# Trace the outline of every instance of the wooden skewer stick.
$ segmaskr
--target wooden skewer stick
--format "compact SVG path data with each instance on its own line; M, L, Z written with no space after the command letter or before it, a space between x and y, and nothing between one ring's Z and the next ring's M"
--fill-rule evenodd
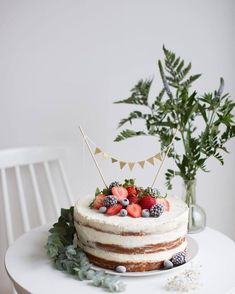
M157 172L153 182L151 186L151 188L153 188L162 168L166 158L168 154L173 143L177 133L178 129L179 128L177 128L173 136L171 143L169 144L167 149L164 155L163 160L162 160L159 168Z
M103 175L96 159L89 144L85 135L80 125L79 128L83 137L85 141L89 151L94 161L100 175L104 184L106 187L107 189L108 187L106 183Z

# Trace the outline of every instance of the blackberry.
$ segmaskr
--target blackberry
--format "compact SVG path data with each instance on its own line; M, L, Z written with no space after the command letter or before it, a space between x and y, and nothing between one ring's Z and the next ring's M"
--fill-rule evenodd
M159 217L164 211L164 207L163 205L159 203L160 204L157 204L153 205L150 209L150 216L155 217Z
M154 197L159 197L160 195L160 193L158 189L156 188L147 187L145 190L145 193L150 195Z
M109 207L114 205L117 204L117 198L115 196L111 195L107 196L106 196L103 201L103 205L106 207Z
M113 187L120 186L122 185L118 182L116 181L115 181L113 182L109 185L109 190L110 194L112 191L111 191Z
M171 263L172 262L174 266L178 266L184 264L186 261L186 256L185 252L180 252L176 253L171 259Z

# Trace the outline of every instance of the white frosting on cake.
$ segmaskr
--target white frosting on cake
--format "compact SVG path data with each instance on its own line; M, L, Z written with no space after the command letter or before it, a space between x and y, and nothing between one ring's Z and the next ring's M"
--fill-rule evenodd
M111 216L101 213L97 210L89 208L89 204L93 200L94 196L87 196L77 202L74 209L74 217L78 238L78 244L88 253L99 258L119 263L124 262L156 262L170 259L176 253L185 250L188 241L184 238L187 232L188 214L188 206L180 199L172 197L166 197L170 205L169 212L165 211L159 218L150 217L146 218L120 217L119 215ZM156 248L160 248L159 250L148 252L144 250L149 246ZM107 246L119 247L119 251L106 249ZM136 248L140 248L143 250L140 254ZM131 253L123 249L134 250ZM102 248L99 244L103 246Z
M170 232L179 228L186 224L187 224L188 214L188 208L186 204L181 200L177 198L171 197L166 198L170 204L170 212L165 211L159 218L144 218L121 217L117 215L113 216L109 216L98 212L98 210L92 209L89 208L89 204L94 197L92 196L87 196L78 201L75 206L74 215L75 221L81 223L79 224L88 225L99 230L116 233L125 232L143 232L147 234L156 233L165 233Z

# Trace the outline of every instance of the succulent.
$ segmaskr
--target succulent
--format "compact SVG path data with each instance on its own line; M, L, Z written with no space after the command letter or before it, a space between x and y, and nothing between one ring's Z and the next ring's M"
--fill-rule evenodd
M106 196L103 201L103 203L105 207L109 207L114 205L117 204L117 198L115 196L111 195L107 196Z
M159 217L164 211L164 206L161 204L157 204L153 205L150 209L150 215L153 217Z

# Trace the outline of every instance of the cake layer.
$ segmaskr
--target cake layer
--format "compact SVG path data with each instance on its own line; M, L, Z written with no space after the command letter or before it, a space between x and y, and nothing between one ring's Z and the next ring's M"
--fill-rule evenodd
M185 237L187 232L188 212L188 207L182 200L171 197L166 198L170 205L170 210L165 212L158 218L151 217L145 218L133 218L129 216L121 217L118 215L110 216L98 212L98 210L88 208L93 197L86 197L75 204L74 213L74 217L78 240L78 244L88 255L91 262L101 267L114 269L117 265L125 265L128 271L145 271L161 268L164 260L171 259L174 254L185 250L187 246L187 241Z
M110 232L114 234L129 235L136 235L159 234L164 233L171 232L177 229L182 225L187 224L188 218L188 207L182 200L172 197L167 198L170 204L170 212L166 211L158 218L138 218L134 219L130 217L121 217L117 215L111 217L100 213L96 210L88 208L89 204L93 198L93 196L87 196L82 199L75 204L74 217L75 221L82 225L89 227L94 228L99 231Z
M179 238L186 235L187 231L187 223L180 224L179 227L172 231L160 234L137 235L123 235L115 234L111 232L105 232L79 224L75 222L76 229L79 233L79 238L82 243L86 244L86 242L98 243L102 244L113 245L113 244L127 248L141 247L146 246L151 244L154 245L161 243L174 241Z
M178 246L185 241L185 238L179 238L175 240L174 241L161 243L153 244L149 244L142 247L136 247L130 248L116 245L112 244L107 244L95 242L89 242L83 243L82 242L83 246L87 246L92 248L96 248L111 252L121 253L128 254L144 254L155 253L172 249Z
M163 267L163 261L159 261L161 262L126 262L121 264L126 267L127 272L141 272L154 270L159 269ZM92 254L87 253L87 255L91 263L93 263L93 264L106 269L110 269L115 270L115 269L119 264L116 262L100 258L96 256L90 255Z
M131 262L160 262L171 258L174 254L185 250L187 246L187 240L185 239L180 245L168 250L167 249L159 252L153 253L133 254L123 253L118 253L99 248L93 248L85 245L79 242L78 243L80 247L82 247L85 252L92 255L105 260L115 262L120 265L121 264Z

